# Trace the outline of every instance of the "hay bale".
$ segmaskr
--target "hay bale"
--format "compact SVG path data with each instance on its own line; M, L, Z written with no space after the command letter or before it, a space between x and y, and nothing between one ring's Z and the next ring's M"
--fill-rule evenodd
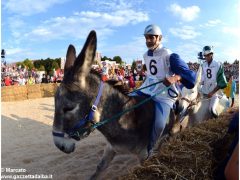
M14 89L13 86L4 86L6 87L2 87L1 90L1 101L15 101Z
M27 89L27 95L28 99L42 98L40 97L42 97L41 92L40 84L36 84L32 85L26 85Z
M27 98L27 89L25 85L23 86L13 86L13 89L16 102L17 101L22 100L26 100Z
M130 174L129 174L118 179L131 180L138 180L171 179L214 179L214 172L221 161L225 159L229 146L232 141L232 137L226 135L226 134L230 120L234 114L226 113L222 115L217 119L211 119L192 128L188 128L184 131L175 135L165 142L158 148L158 152L153 156L147 160L140 166L133 169Z
M54 83L50 83L46 84L41 84L41 96L44 97L53 97L58 86L58 84Z

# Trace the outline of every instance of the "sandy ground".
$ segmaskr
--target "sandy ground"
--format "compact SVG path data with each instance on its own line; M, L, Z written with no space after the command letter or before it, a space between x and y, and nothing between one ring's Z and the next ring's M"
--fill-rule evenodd
M89 178L95 170L98 163L102 155L106 141L99 131L95 131L88 137L77 143L75 152L70 154L66 154L57 149L54 145L51 132L54 112L54 98L44 98L40 99L12 102L2 102L1 105L2 110L1 115L1 129L2 161L1 160L2 171L6 171L9 168L25 169L26 173L9 173L3 172L1 173L11 175L16 174L20 175L25 174L52 175L54 179L59 180L72 179L70 180L76 179L80 180ZM104 175L101 179L115 179L119 176L128 173L128 169L129 169L137 165L137 159L135 157L127 155L119 155L121 156L116 156Z
M106 141L99 131L94 131L90 136L78 142L74 153L69 154L65 154L56 148L53 142L51 132L53 120L54 108L54 98L44 98L39 99L11 102L1 102L1 128L2 162L2 174L9 174L11 175L16 174L20 175L25 174L52 175L53 179L59 180L72 179L70 180L76 179L80 180L88 179L95 170L97 165L101 158ZM129 170L137 165L137 160L135 157L127 155L117 155L105 173L105 175L100 179L115 179L119 176L128 173ZM14 168L27 170L26 172L14 173L6 173L7 168ZM236 98L236 106L238 106L238 95Z

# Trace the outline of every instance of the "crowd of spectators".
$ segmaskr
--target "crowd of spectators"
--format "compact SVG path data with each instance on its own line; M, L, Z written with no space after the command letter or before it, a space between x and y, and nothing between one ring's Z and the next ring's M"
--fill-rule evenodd
M64 74L63 75L63 70L59 69L54 71L53 75L46 74L45 72L37 71L35 69L29 70L25 67L7 66L1 66L1 86L22 85L30 84L48 83L52 83L61 82L63 78ZM132 68L128 66L113 66L103 61L100 66L94 66L94 69L99 72L102 76L103 80L107 80L112 79L123 82L124 84L128 84L130 88L135 88L135 81L142 81L145 77L145 69L143 65L141 70L138 68ZM227 78L232 75L237 84L239 80L239 61L235 61L233 64L225 63L223 64L225 73ZM192 70L197 71L199 67L199 63L192 63L187 63Z
M6 66L8 65L2 65L1 70L1 87L6 86L18 85L17 86L25 85L29 84L28 85L44 83L52 83L61 82L61 81L63 77L63 71L61 70L54 71L54 75L47 75L45 72L41 71L36 71L35 69L29 70L25 67L20 67L22 66L16 67L15 65L11 66L12 65Z

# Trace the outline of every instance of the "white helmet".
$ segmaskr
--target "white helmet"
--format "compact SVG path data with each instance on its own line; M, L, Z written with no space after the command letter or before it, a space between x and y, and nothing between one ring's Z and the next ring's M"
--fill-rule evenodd
M207 55L211 53L215 53L213 51L213 47L211 46L204 46L203 49L203 55Z
M161 29L156 25L150 24L152 25L149 25L145 28L144 35L162 35Z

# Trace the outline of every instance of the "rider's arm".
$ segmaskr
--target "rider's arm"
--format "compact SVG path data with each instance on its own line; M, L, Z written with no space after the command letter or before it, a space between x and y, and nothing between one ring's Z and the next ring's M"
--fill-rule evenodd
M173 54L170 55L170 67L172 72L176 74L174 75L177 76L173 79L179 80L185 87L189 89L193 88L195 84L196 74L194 71L190 70L187 64L182 60L178 54L173 53ZM179 75L180 77L180 78L178 77Z
M209 98L213 96L220 88L221 90L221 88L217 86L212 90L214 91L211 91L208 95Z
M209 98L213 96L219 89L225 89L223 88L227 87L227 83L226 78L224 72L224 70L221 64L217 73L217 86L212 90L214 91L211 91L208 95Z

